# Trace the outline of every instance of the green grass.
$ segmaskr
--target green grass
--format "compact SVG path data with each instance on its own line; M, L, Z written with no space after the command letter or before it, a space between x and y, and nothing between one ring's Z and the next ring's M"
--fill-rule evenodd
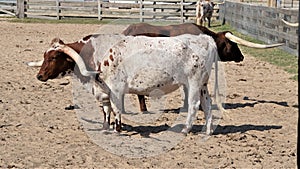
M138 23L139 21L139 19L112 19L98 20L95 18L64 18L60 20L52 19L46 19L28 18L21 19L15 18L13 18L9 21L11 22L24 23L39 23L58 24L62 23L69 24L129 24ZM157 25L164 25L173 24L177 24L180 22L170 21L152 21L154 22L149 21L150 24Z
M283 50L279 48L261 49L257 49L241 46L239 46L244 54L253 56L263 61L265 61L277 66L281 68L292 75L291 79L298 81L298 57ZM242 34L238 32L228 25L224 25L220 26L213 27L210 29L217 32L224 31L230 31L235 35L242 38L252 42L258 43L262 43L263 45L263 42Z
M63 19L59 20L51 19L46 19L28 18L21 19L15 18L14 18L10 20L10 22L27 23L41 23L58 24L62 24L60 23L69 24L106 24L111 22L111 20L98 20L94 18L92 19L82 18Z

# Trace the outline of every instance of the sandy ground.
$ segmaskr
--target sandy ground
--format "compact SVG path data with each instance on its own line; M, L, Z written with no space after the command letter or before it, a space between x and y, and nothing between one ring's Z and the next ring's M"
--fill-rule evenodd
M226 117L220 121L213 135L205 141L200 139L202 134L198 132L204 124L203 113L199 112L192 132L178 141L175 145L165 151L150 157L144 154L137 158L133 158L107 150L94 140L87 131L77 110L66 109L75 102L72 94L73 86L73 81L69 78L53 80L43 83L35 78L39 68L27 67L25 63L29 61L41 59L51 40L55 37L60 37L66 42L76 41L88 34L99 32L106 33L119 32L124 29L127 25L111 25L104 29L99 25L51 24L32 24L10 23L2 19L0 23L1 36L0 55L0 159L0 168L296 168L296 135L298 106L297 97L297 82L289 79L291 75L276 67L247 55L242 63L225 63L227 84L226 93ZM158 122L143 128L136 128L137 124L126 123L124 136L115 135L109 138L129 138L138 140L151 138L163 134L169 125L169 120L178 115L172 110L181 106L180 100L180 94L174 94L168 106L169 110L159 117ZM95 119L94 124L101 124L102 119ZM122 151L116 145L113 150ZM142 135L150 129L147 136ZM101 131L94 130L94 134ZM92 123L91 119L85 121ZM107 141L104 137L99 139Z

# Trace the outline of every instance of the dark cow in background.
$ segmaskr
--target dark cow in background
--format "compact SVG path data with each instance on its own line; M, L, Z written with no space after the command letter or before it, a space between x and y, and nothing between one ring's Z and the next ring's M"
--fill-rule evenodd
M211 36L214 40L216 44L220 60L224 62L229 61L233 61L238 62L243 61L244 57L237 45L238 44L254 48L262 48L260 49L275 47L283 45L284 44L278 44L266 45L254 43L241 39L235 36L229 31L220 32L216 33L203 26L197 25L193 23L187 23L175 25L161 26L156 26L145 23L134 24L130 25L127 29L122 32L124 35L139 36L141 35L155 37L169 37L176 36L184 34L191 34L195 35L204 34ZM138 96L140 103L140 107L141 111L147 111L145 100L144 96L140 95Z
M196 23L197 25L201 25L202 26L205 21L206 18L208 22L208 27L211 27L211 20L215 4L209 0L205 0L205 1L200 0L197 2L196 9Z

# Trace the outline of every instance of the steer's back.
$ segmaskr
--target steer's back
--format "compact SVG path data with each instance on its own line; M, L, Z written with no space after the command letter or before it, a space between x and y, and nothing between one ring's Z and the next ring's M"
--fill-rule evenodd
M185 85L190 79L194 79L200 83L203 73L209 74L212 63L217 52L215 42L211 37L204 35L182 35L175 37L158 37L154 38L141 36L135 37L130 36L124 37L112 47L105 49L105 55L99 55L99 53L103 53L103 49L97 47L98 51L95 51L95 56L97 56L97 63L100 63L101 67L101 76L108 85L115 87L125 82L129 90L127 92L131 93L147 95L155 89L159 89L166 93L169 93L175 90L181 85ZM101 40L100 36L94 40Z

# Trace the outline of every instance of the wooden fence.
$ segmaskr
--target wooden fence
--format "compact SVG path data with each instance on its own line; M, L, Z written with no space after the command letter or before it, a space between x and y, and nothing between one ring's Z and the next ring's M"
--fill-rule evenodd
M190 21L194 21L196 10L195 12L196 4L197 0L108 0L86 1L79 2L77 1L51 0L18 0L18 3L20 6L24 4L24 8L23 11L19 11L21 17L23 12L24 17L39 18L60 19L66 17L81 17L98 18L99 20L104 19L122 18L127 19L137 19L142 22L147 19L152 20L160 20L164 21L168 20L182 22Z
M219 17L222 21L225 17L226 22L243 34L246 34L263 41L267 43L279 43L277 42L285 43L284 49L289 52L293 54L297 55L298 47L298 28L285 25L281 20L282 19L292 22L298 22L298 9L292 8L275 8L264 6L259 6L251 4L243 3L230 2L226 1L224 5L220 6Z
M11 1L5 0L7 1L0 1L0 12L4 14L5 15L15 16L16 14L17 9L16 2L17 1Z

